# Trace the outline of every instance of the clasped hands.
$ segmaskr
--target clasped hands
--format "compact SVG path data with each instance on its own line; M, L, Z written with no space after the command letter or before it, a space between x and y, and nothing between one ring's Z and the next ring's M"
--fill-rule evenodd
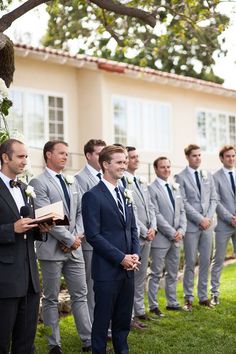
M128 271L135 270L139 270L138 266L142 263L139 260L139 256L136 254L126 254L121 263L122 266Z
M210 218L206 217L204 217L202 221L200 223L200 227L202 230L206 230L211 226L212 222Z
M59 243L60 248L62 252L67 253L69 253L73 251L74 250L75 250L81 246L81 239L82 235L76 235L75 238L75 240L71 247L68 247L63 244L64 243Z

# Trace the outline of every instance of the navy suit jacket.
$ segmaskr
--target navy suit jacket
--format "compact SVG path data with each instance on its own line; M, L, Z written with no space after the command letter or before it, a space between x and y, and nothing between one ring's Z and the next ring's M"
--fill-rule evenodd
M126 271L120 264L126 254L139 254L139 246L138 235L133 210L132 204L125 202L125 206L126 220L124 220L113 197L108 189L101 180L97 185L83 195L82 202L82 212L85 232L87 240L93 247L92 270L92 278L97 281L108 281L122 279L123 276L133 277L133 271Z
M24 238L24 234L15 234L14 229L14 223L21 217L16 204L11 194L0 177L0 298L5 298L22 297L27 294L29 281L29 276L31 276L32 285L35 292L39 292L40 288L37 265L35 252L34 249L34 240L45 240L45 235L41 235L38 228L32 230L27 232L27 239ZM32 203L32 199L28 205L26 194L25 193L26 185L22 183L21 186L22 194L26 204L29 208L30 216L34 218L34 212Z

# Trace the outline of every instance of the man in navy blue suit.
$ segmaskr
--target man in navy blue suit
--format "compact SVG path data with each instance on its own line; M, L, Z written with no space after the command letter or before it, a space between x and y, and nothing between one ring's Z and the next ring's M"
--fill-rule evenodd
M103 173L103 179L94 187L89 191L84 194L82 201L82 210L85 232L88 242L93 246L92 271L92 277L94 281L95 302L94 319L92 330L92 350L93 354L102 354L106 353L107 333L110 321L112 322L112 340L114 349L116 354L125 354L129 353L127 339L130 329L134 291L134 270L138 269L139 261L139 246L137 230L132 205L132 197L127 190L122 191L118 186L118 180L122 177L126 167L126 155L123 148L111 145L106 147L100 152L99 160Z

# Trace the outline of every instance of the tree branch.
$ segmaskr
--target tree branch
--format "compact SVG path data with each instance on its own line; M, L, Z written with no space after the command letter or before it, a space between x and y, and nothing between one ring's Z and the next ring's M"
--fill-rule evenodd
M147 12L146 11L131 7L128 7L112 0L87 0L88 2L96 4L97 6L101 8L115 13L121 15L126 15L126 16L138 18L147 24L154 28L156 24L156 18L154 14Z
M0 32L4 32L5 30L11 26L12 22L16 21L15 20L34 8L44 3L48 2L48 0L29 0L27 1L15 9L8 13L4 15L0 18Z

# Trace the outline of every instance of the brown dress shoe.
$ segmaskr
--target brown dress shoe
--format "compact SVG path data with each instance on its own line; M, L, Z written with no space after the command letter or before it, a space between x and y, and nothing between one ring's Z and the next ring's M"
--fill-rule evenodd
M132 321L131 319L131 323L130 325L131 329L135 329L144 330L148 327L146 325L133 319Z
M199 305L204 306L209 308L213 308L214 307L211 303L211 300L207 299L208 300L200 301L199 300Z
M189 312L193 310L193 306L191 301L187 300L185 303L184 307L183 305L183 310L188 311L189 311Z
M136 316L134 317L140 320L149 321L152 319L146 314L141 315Z
M54 347L50 349L49 354L63 354L62 350L60 346L54 346Z

